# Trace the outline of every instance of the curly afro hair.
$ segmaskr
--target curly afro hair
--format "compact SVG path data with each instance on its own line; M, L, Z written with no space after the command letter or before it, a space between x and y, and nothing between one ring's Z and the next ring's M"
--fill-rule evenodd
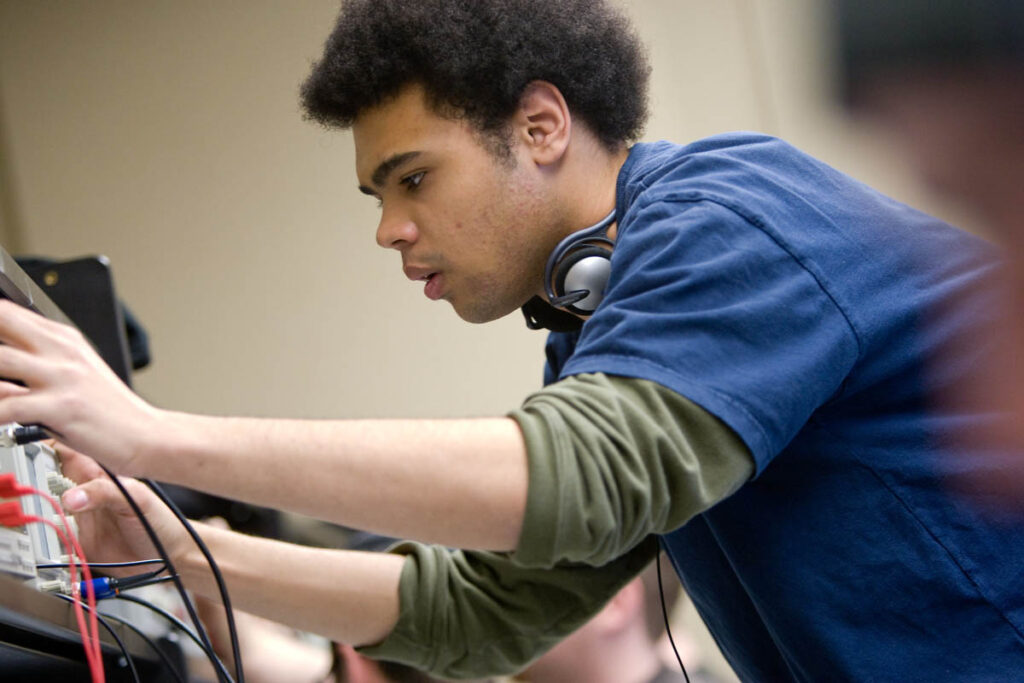
M537 79L551 82L562 92L573 115L581 119L606 147L612 150L639 137L647 115L647 85L649 69L643 48L626 18L601 0L346 0L322 56L301 88L301 101L308 117L328 127L349 128L363 110L378 105L411 83L423 84L431 108L440 114L468 120L483 133L501 138L527 84Z

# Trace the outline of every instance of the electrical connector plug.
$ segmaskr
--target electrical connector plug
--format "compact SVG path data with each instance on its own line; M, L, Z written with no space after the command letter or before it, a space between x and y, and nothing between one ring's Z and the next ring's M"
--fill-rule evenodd
M0 525L10 527L16 527L23 526L32 521L23 512L20 502L16 501L8 501L0 504Z
M94 591L96 600L117 596L121 591L162 582L167 578L157 578L158 571L138 575L118 578L114 577L103 577L82 581L78 584L80 594L85 594L90 586Z
M18 445L23 445L52 437L42 425L24 425L10 424L0 430L0 446L7 447L12 447Z
M46 483L49 490L53 496L59 499L64 493L75 486L75 482L56 471L48 471L46 474Z
M22 484L18 482L13 473L5 473L0 476L0 498L12 498L31 494L36 492L33 487Z
M116 580L108 577L103 577L92 579L91 582L81 581L79 585L79 593L83 595L87 594L87 590L90 583L95 593L95 599L97 600L115 596L118 592L118 585Z
M60 579L53 579L55 580L40 581L35 585L38 591L52 593L59 593L67 595L71 595L71 586L66 580Z

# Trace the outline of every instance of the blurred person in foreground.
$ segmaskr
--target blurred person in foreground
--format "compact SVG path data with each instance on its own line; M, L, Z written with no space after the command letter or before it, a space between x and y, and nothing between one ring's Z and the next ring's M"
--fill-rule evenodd
M286 626L246 612L234 610L246 681L250 683L443 683L442 679L438 679L399 663L373 660L358 653L352 646L335 643L324 645L310 641ZM217 602L199 596L195 601L200 616L207 628L215 651L224 662L230 662L231 646L223 609ZM215 681L216 675L208 660L204 657L189 662L190 675Z
M716 683L720 680L701 666L701 655L686 630L677 625L672 627L672 638L686 667L686 676L681 671L672 645L666 643L668 639L662 607L671 614L682 593L678 582L664 583L664 595L659 588L656 565L652 564L624 587L589 621L542 656L513 679L525 683L682 683L688 679L692 683ZM672 572L671 566L664 554L658 557L662 572Z
M932 0L831 0L839 94L850 112L872 124L900 148L929 188L971 212L1003 250L1009 266L1003 273L1003 315L987 327L979 327L968 344L995 346L975 372L973 381L936 398L975 412L1004 412L1004 417L964 426L962 437L1003 463L983 473L967 472L953 484L979 497L998 495L998 504L1024 508L1024 235L1024 4L1018 0L982 0L936 2Z
M1016 550L1024 546L1024 519L996 521L948 490L949 477L993 466L955 441L957 433L987 416L930 401L934 391L953 390L974 372L990 350L965 343L991 320L998 262L989 244L867 187L777 138L730 132L687 143L637 142L646 116L647 64L639 40L615 4L590 0L348 0L302 93L309 117L352 132L359 189L381 205L376 241L401 257L402 273L469 322L484 323L523 309L532 327L549 327L545 385L505 415L486 418L304 421L200 416L155 407L129 391L73 330L0 300L0 375L25 384L0 382L0 422L42 423L59 435L67 475L81 484L62 497L79 521L86 550L95 561L149 558L154 551L114 486L83 453L128 476L141 475L405 539L387 554L300 547L199 525L239 608L360 648L360 652L446 677L480 677L518 672L591 618L663 548L734 671L745 681L1001 679L1024 670L1024 578ZM147 488L127 480L192 591L215 598L216 585L187 535ZM429 400L444 387L406 387Z

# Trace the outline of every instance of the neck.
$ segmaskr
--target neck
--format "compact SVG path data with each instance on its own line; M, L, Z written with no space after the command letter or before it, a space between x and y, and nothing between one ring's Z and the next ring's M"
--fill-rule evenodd
M568 236L598 223L616 208L616 195L618 176L629 154L629 150L625 145L611 150L603 144L583 125L576 125L571 134L571 141L557 162L541 168L542 173L547 176L546 211L543 230L538 233L537 255L545 260L539 262L541 266L548 264L558 245ZM545 278L538 278L535 295L548 302ZM617 226L613 224L606 233L608 238L614 240Z
M596 223L615 209L618 175L629 154L628 148L624 146L616 150L609 150L586 130L573 133L573 143L562 162L561 194L566 208L565 222L566 230L562 236Z

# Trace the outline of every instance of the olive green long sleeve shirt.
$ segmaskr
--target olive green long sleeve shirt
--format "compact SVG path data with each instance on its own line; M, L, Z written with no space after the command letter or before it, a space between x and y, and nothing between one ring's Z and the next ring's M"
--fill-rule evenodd
M474 677L515 673L584 623L654 558L658 547L655 535L671 531L737 490L754 472L753 461L744 443L726 425L689 400L651 381L594 374L570 377L534 393L510 416L518 422L525 440L529 466L529 487L524 522L518 545L513 553L472 552L407 542L391 550L407 556L400 582L400 620L383 643L360 650L368 655L401 662L445 677Z

